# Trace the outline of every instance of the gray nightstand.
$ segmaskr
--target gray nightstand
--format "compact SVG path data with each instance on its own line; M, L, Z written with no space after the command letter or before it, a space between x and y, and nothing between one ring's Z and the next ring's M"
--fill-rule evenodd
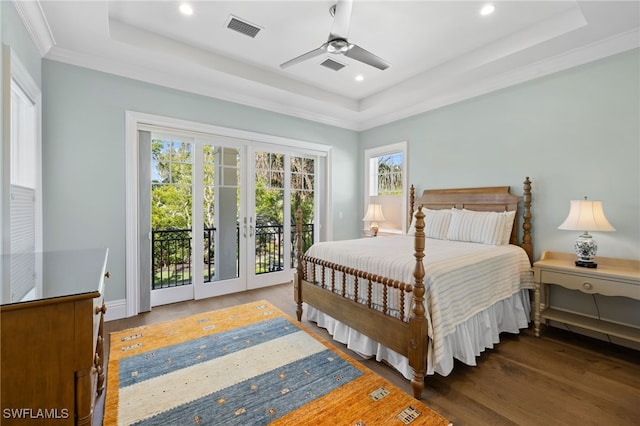
M640 328L625 325L555 309L549 306L549 285L557 285L568 289L577 290L590 294L600 294L606 296L622 296L640 300L640 262L638 261L599 257L597 259L598 267L593 269L574 266L575 254L552 252L544 252L541 259L534 263L535 297L534 315L535 335L539 337L541 321L553 320L640 343ZM541 302L541 294L545 300Z

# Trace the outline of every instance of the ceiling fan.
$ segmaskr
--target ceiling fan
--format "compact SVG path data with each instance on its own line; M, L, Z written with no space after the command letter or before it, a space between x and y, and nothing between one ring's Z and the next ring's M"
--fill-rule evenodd
M326 52L334 54L341 54L361 62L379 69L384 70L390 66L388 62L355 44L350 43L347 39L350 23L353 0L338 0L337 4L331 7L330 11L334 17L334 21L327 41L319 47L313 50L281 64L280 67L283 69L323 54Z

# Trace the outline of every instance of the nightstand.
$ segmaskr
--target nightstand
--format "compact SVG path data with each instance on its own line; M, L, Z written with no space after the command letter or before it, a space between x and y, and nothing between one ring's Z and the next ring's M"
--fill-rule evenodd
M593 269L574 266L575 254L552 252L544 252L540 260L533 264L535 285L534 317L535 335L539 337L541 321L552 320L640 343L640 328L620 324L600 319L556 309L549 306L549 285L556 285L569 289L581 291L590 294L600 294L606 296L622 296L640 300L640 261L618 259L601 257L597 258L598 267ZM541 293L545 300L541 302Z

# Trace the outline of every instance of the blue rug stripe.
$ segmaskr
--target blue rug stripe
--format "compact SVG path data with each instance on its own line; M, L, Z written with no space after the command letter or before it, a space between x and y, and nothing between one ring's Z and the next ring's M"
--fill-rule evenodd
M154 426L197 424L208 425L265 425L331 392L363 375L361 371L332 351L326 350L284 366L274 371L269 372L194 401L177 407L134 424Z
M119 375L120 387L123 388L162 375L166 374L253 346L260 344L267 341L299 331L297 327L285 318L275 318L226 331L206 336L179 344L147 352L127 358L121 360L119 364Z

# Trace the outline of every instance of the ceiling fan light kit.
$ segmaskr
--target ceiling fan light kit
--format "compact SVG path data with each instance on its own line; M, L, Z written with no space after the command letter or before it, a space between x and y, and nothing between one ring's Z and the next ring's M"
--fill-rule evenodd
M387 69L390 65L388 62L355 44L350 43L347 38L349 30L353 0L338 0L338 3L330 7L330 14L335 18L327 41L318 48L297 57L281 64L280 67L283 69L323 54L325 53L340 54L381 70Z

